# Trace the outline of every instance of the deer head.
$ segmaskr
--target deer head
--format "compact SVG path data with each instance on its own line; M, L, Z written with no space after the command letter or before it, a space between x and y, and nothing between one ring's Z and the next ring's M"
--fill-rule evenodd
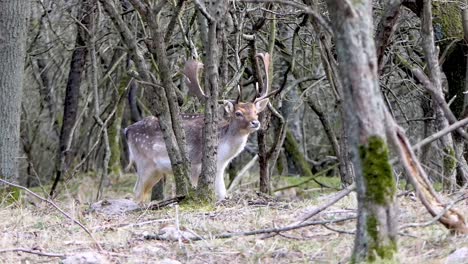
M255 58L261 58L263 62L265 73L264 87L260 93L259 93L257 85L257 93L259 96L254 98L254 100L250 103L244 103L240 102L241 94L240 87L239 90L239 95L235 101L231 100L223 100L225 110L229 117L229 121L238 128L241 133L250 133L260 129L260 123L258 120L258 113L262 112L267 106L269 101L268 97L269 87L269 74L270 55L268 54L258 53ZM186 76L186 84L189 89L189 94L197 97L200 101L204 102L207 98L199 82L199 71L204 68L202 63L194 60L188 60L185 65L184 72Z

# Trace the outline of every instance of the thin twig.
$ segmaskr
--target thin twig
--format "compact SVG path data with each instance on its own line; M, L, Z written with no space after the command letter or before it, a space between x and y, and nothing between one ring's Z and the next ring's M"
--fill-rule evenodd
M255 163L258 159L258 155L256 154L239 172L231 182L229 185L227 192L230 193L234 188L234 187L238 185L240 181L246 173Z
M239 236L247 236L263 234L275 233L279 233L293 230L313 225L319 225L336 223L343 222L356 219L353 215L353 217L349 217L337 219L316 221L307 222L295 225L289 225L284 227L278 228L274 228L262 229L244 232L226 233L224 234L214 235L207 237L195 237L190 240L195 241L209 239L224 239ZM148 235L144 236L145 239L152 240L168 240L167 238L156 234L152 235Z
M162 209L162 208L175 203L179 203L181 201L185 199L185 196L178 196L156 203L154 203L150 205L146 208L141 208L144 210L158 210Z
M158 219L154 219L141 222L133 223L125 223L110 225L94 227L93 230L96 231L103 231L108 229L117 228L136 227L151 224L163 222L169 222L174 220L174 218L160 219L159 217Z
M44 252L37 250L22 248L8 248L6 249L0 249L0 255L1 253L14 252L21 252L38 255L41 256L52 257L56 257L63 258L67 256L66 254L54 253Z
M337 202L346 196L353 191L356 187L354 183L336 194L326 203L314 209L313 211L302 217L301 221L298 223L302 223L308 219L316 215L324 210Z
M80 222L74 218L64 211L59 207L51 200L44 198L25 187L12 183L0 178L0 182L23 190L34 196L39 199L51 205L66 217L82 228L91 238L96 245L100 252L104 250L94 237L90 231Z
M338 233L353 235L355 234L355 231L350 231L340 230L330 227L326 224L323 224L322 226L327 229Z
M252 3L275 3L287 5L300 9L305 13L313 17L317 23L331 35L333 35L333 32L331 28L332 28L329 21L323 16L308 6L300 3L299 2L282 0L241 0L241 2Z
M427 137L416 144L412 146L413 150L417 150L422 147L438 139L446 134L451 132L461 127L468 125L468 118L465 118L461 120L456 122L445 128Z

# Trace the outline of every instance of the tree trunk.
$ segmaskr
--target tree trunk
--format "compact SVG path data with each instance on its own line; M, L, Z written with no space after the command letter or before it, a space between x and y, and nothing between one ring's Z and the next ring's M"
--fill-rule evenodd
M0 33L1 37L0 60L2 63L0 67L0 171L0 177L10 181L18 182L20 125L23 77L25 61L27 37L30 12L30 5L29 1L20 1L0 0Z
M308 177L312 177L313 175L312 171L309 165L304 156L300 151L300 147L294 136L291 131L287 130L286 135L284 143L284 147L287 158L293 163L295 168L299 171L300 176Z
M218 131L218 116L217 103L219 91L219 55L217 34L218 20L222 16L224 8L225 1L220 1L210 8L212 16L211 18L207 17L208 32L206 46L206 68L205 91L208 98L205 103L205 114L204 139L202 167L197 188L197 198L203 201L211 202L215 200L215 193L213 187L213 183L216 190L225 190L224 175L224 168L219 168L217 161ZM218 197L223 197L227 194L217 193Z
M352 162L355 170L358 199L358 219L353 256L353 262L358 262L374 261L378 258L384 260L393 260L397 250L396 236L397 232L395 200L396 185L389 159L386 136L385 119L385 106L380 93L378 82L376 53L373 36L372 1L363 1L350 3L337 0L328 0L327 4L334 30L340 73L343 85L343 102L346 115L344 121L347 128Z
M174 142L172 146L168 145L167 148L171 160L172 170L174 174L177 195L186 195L192 193L192 187L189 180L190 174L190 162L187 154L186 147L185 132L180 122L179 113L180 113L174 84L172 80L169 61L167 55L163 32L156 17L149 16L148 18L152 29L153 40L152 45L152 52L155 56L159 69L159 74L165 93L165 102L161 101L159 102L163 107L157 114L163 129L164 123L172 125L168 130L172 135L170 136ZM154 95L159 91L153 88L149 92L147 88L145 91L151 94L151 98L158 98Z
M341 120L345 119L345 113L343 107L341 106L343 94L343 88L337 67L337 64L334 55L331 50L330 37L324 34L324 37L320 38L319 45L321 52L321 60L328 80L337 97L336 99L339 106ZM351 161L348 140L347 127L343 123L337 137L340 137L339 146L335 148L335 153L339 161L339 170L342 186L349 186L355 180L354 169ZM330 140L334 136L328 132L333 130L327 130L326 123L325 124L321 118L321 121ZM332 145L333 147L333 141L331 141Z
M431 1L425 1L424 4L421 21L421 35L423 40L422 44L426 58L429 77L435 88L437 93L443 98L444 96L441 77L442 77L438 59L438 53L435 46L434 35L432 27L432 10ZM451 191L455 188L456 165L457 164L455 155L454 142L451 134L448 134L440 138L440 145L443 152L443 181L444 189ZM438 131L439 131L449 126L449 122L445 116L443 109L437 104L433 104L436 118L435 125Z
M71 147L72 143L72 131L76 122L80 92L80 88L82 80L82 71L83 73L88 50L86 46L86 31L82 28L89 26L90 17L89 15L91 6L88 1L84 1L80 8L80 24L77 23L77 35L75 43L75 48L72 55L64 102L64 107L63 118L59 141L59 148L56 161L56 174L54 182L50 191L50 195L53 195L58 183L62 179L63 174L67 172L69 164L73 155Z

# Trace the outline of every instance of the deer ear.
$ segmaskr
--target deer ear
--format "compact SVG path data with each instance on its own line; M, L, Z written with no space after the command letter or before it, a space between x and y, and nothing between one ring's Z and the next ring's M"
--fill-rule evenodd
M255 104L257 111L257 113L259 113L263 111L267 107L269 100L270 99L266 98L261 100L260 100L257 102Z
M225 100L224 101L224 108L227 113L230 114L234 112L234 106L232 102Z

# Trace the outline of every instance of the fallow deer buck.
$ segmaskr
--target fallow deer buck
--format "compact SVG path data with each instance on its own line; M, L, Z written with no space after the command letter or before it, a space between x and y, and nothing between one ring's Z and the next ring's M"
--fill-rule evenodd
M265 75L264 87L259 97L252 102L245 103L239 102L239 97L234 101L224 101L224 108L227 113L227 119L221 122L218 127L219 142L217 160L217 171L215 181L215 191L218 201L226 198L226 189L224 181L224 171L230 161L240 153L245 147L249 134L258 130L260 126L258 119L258 114L265 109L268 104L268 86L269 81L268 72L270 60L269 53L256 55L263 60ZM134 191L136 200L141 202L147 201L153 186L168 174L172 174L171 164L157 117L150 116L128 127L124 131L129 147L130 164L135 163L138 176ZM181 119L185 130L188 153L191 164L191 181L193 185L197 184L202 162L204 115L196 114L181 114ZM192 60L186 62L184 71L186 76L186 82L190 92L196 95L202 100L206 99L198 79L198 72L203 67L202 63Z

